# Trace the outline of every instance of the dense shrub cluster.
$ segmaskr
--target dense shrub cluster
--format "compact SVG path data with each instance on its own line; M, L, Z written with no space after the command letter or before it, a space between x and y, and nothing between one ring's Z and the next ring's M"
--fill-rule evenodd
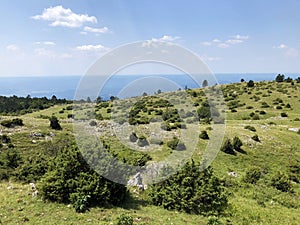
M39 98L32 98L28 95L27 97L22 97L12 96L10 97L0 96L0 114L22 114L29 113L33 111L40 110L47 108L55 104L62 104L71 103L65 99L57 99L55 95L54 97L53 95L51 99L45 98L47 97Z
M118 204L124 201L126 194L126 186L112 182L101 176L89 167L89 166L75 145L70 145L69 147L65 147L50 163L48 171L44 175L38 184L38 188L44 199L58 202L71 203L75 206L77 211L84 211L84 206L80 210L80 204L84 204L86 207L95 205Z
M161 206L166 209L173 210L183 211L187 213L208 215L211 214L220 214L225 210L228 204L227 195L224 190L222 183L213 173L211 168L201 171L198 164L193 161L186 164L183 168L170 178L160 183L153 185L150 190L150 195L152 203L155 205Z

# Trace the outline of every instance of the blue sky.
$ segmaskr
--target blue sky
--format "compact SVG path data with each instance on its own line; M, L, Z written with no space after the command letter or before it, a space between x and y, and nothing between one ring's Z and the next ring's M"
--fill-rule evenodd
M162 40L178 44L189 49L197 54L209 67L214 73L261 73L272 72L277 73L300 72L300 1L294 0L254 0L250 1L236 0L187 0L183 1L169 0L160 1L156 0L112 0L108 1L98 0L57 1L39 0L2 0L0 10L0 76L57 75L82 75L95 60L112 49L124 44L144 40Z

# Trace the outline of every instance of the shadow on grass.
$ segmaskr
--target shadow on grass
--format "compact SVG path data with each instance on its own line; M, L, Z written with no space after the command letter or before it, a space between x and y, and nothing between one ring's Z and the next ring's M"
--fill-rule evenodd
M248 153L244 150L240 148L238 149L236 149L236 151L242 154L246 154Z

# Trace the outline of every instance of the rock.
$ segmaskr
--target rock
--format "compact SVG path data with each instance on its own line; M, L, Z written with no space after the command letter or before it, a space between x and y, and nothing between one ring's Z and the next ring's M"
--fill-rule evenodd
M289 131L298 132L299 132L299 128L288 128Z
M13 186L9 186L8 185L7 190L13 190L14 189Z
M234 177L238 177L238 174L236 172L232 171L227 173L229 174L227 175Z

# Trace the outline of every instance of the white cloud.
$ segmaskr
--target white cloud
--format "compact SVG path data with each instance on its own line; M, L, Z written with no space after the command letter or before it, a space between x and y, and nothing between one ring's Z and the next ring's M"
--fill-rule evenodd
M163 42L167 44L168 45L173 45L172 41L173 42L181 38L177 36L171 36L165 35L160 38L152 38L151 40L147 40L142 43L142 47L148 47L152 46L153 47L157 47L163 43L159 43L162 42Z
M38 48L33 51L39 56L54 57L52 58L56 57L56 54L52 51L48 50L44 48Z
M89 22L90 23L97 23L97 18L93 16L89 16L86 14L78 14L74 13L71 9L67 8L67 9L60 5L60 6L51 7L44 9L43 13L40 15L33 16L32 19L50 21L50 26L56 26L69 27L73 28L76 27L80 27L85 23Z
M284 44L280 44L279 46L274 46L273 48L281 49L285 49L289 47L288 46Z
M9 51L16 51L20 49L17 45L13 44L6 46L6 49Z
M206 62L209 61L217 61L221 59L220 57L213 57L205 55L201 55L203 56L200 56L200 59Z
M230 39L225 42L232 45L237 44L245 42L244 41L240 39Z
M57 44L51 41L45 41L43 42L35 42L35 44L40 45L46 45L53 46Z
M237 35L233 36L230 37L236 39L241 40L248 40L249 38L249 36Z
M181 38L177 36L173 36L165 35L157 40L162 41L167 41L172 42Z
M224 43L220 43L216 46L219 48L228 48L231 46L228 44Z
M109 50L109 48L107 48L99 44L100 45L86 45L78 46L77 45L76 50L85 51L97 51L104 52Z
M213 42L216 43L220 43L222 41L218 39L213 39L212 43Z
M201 43L202 45L209 46L215 46L219 48L229 48L230 46L242 43L249 39L249 36L238 35L230 36L230 37L231 38L225 41L219 40L221 39L216 38L211 41L206 41Z
M205 42L200 43L205 46L211 46L212 44L213 43L207 41Z
M108 33L109 31L110 30L106 27L100 28L94 28L87 26L84 27L84 32L100 33Z

